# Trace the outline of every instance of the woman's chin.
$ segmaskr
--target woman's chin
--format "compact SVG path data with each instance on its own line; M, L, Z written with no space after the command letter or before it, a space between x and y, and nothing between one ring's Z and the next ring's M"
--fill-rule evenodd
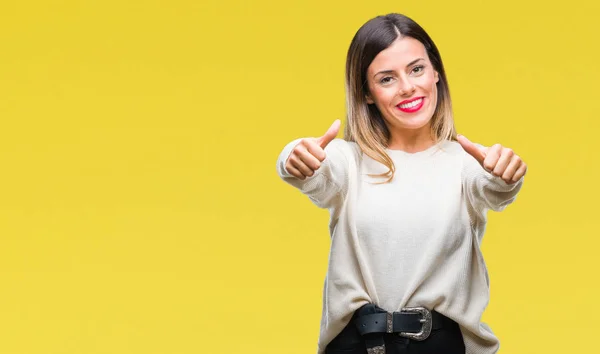
M434 112L428 112L428 110L423 110L413 113L393 112L395 113L393 116L396 123L395 126L404 129L409 129L413 130L416 129L420 129L426 126L430 123L433 113Z
M423 128L429 125L430 119L399 119L397 124L396 125L397 127L401 129L414 130L418 130Z

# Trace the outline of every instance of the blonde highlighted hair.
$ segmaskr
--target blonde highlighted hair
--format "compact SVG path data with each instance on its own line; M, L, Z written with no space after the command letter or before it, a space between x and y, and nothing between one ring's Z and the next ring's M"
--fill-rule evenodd
M356 142L365 154L386 166L390 171L375 176L387 179L382 183L391 182L395 173L395 167L393 162L386 151L390 137L390 133L381 114L375 105L368 105L366 98L368 93L367 76L367 69L378 53L387 48L399 37L412 37L423 44L434 69L438 72L439 80L436 85L438 94L436 107L431 122L432 134L437 142L456 139L456 130L454 124L450 94L447 80L441 57L436 46L424 29L411 19L401 14L389 14L371 19L358 30L351 43L347 54L345 79L347 120L344 135L344 140Z

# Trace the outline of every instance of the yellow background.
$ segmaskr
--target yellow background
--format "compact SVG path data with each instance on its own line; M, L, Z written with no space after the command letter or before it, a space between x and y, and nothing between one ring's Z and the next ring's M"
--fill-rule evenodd
M598 184L600 54L598 44L600 5L595 1L574 0L566 3L514 1L200 1L63 1L2 1L0 13L0 354L314 353L321 310L321 292L328 254L327 214L277 177L274 163L283 145L297 137L322 135L334 119L344 117L344 59L350 40L360 25L378 14L401 11L419 22L436 41L446 65L459 131L484 146L499 142L514 149L531 166L518 201L503 213L492 214L483 246L491 277L491 302L484 317L501 340L501 353L596 353L600 313Z

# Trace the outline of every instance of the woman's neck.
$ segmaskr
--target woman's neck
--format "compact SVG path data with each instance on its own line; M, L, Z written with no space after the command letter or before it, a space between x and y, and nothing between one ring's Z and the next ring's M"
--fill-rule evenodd
M388 144L388 149L395 150L401 150L410 153L414 153L423 151L436 144L436 139L432 136L431 131L428 126L417 130L390 131L390 138Z

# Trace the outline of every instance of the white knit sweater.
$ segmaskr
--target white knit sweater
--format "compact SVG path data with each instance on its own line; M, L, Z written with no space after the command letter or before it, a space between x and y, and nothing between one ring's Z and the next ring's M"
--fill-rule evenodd
M396 174L391 183L373 184L381 179L371 178L368 174L386 172L387 168L362 153L357 144L338 139L333 140L325 149L327 156L321 167L312 177L302 180L295 178L286 171L284 163L299 139L288 144L280 154L277 164L278 173L285 181L301 190L318 206L329 209L331 245L328 268L324 287L322 320L317 354L324 353L326 346L348 323L354 311L366 303L374 303L390 312L397 311L404 307L422 306L435 310L459 322L468 354L495 354L499 347L499 341L487 325L480 320L489 300L489 280L480 245L485 229L488 209L500 211L514 200L523 183L523 179L511 185L488 173L457 142L443 141L424 151L412 154L397 150L386 150L396 165Z

